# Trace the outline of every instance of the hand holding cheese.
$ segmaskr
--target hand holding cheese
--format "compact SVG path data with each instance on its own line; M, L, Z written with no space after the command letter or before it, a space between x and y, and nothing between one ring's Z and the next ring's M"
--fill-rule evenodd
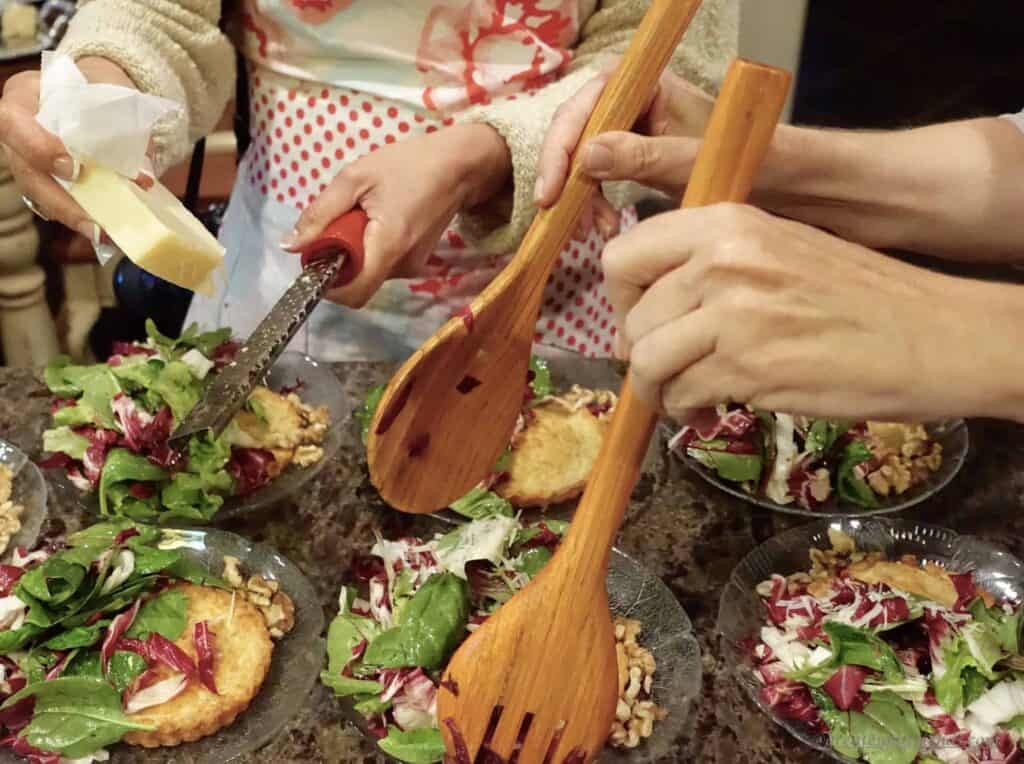
M76 229L98 246L103 234L139 266L179 286L209 293L212 289L211 274L222 262L223 250L212 236L165 187L154 181L139 185L134 180L151 174L147 153L152 127L164 115L181 107L177 103L138 92L120 69L103 59L85 59L80 68L66 56L44 54L42 72L11 80L0 103L0 137L20 188L42 214Z

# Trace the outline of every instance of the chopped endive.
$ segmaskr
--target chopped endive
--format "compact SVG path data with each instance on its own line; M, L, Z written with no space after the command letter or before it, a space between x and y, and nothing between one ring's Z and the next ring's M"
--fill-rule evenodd
M178 286L207 295L213 294L212 274L223 263L224 249L213 235L184 206L165 186L156 181L147 189L105 167L83 165L79 177L68 189L70 194L121 250L139 267Z

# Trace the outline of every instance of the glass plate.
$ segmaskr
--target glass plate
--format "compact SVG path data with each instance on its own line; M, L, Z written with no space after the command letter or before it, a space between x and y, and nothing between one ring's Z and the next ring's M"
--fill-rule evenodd
M261 689L249 707L232 725L202 740L174 747L147 749L120 744L111 749L111 762L136 762L147 764L179 764L186 762L209 764L225 764L258 749L270 741L302 709L325 661L324 622L321 606L312 585L294 564L267 546L253 543L232 533L216 530L169 530L165 531L165 538L174 538L174 546L211 572L220 575L223 569L223 555L237 556L246 571L280 583L281 589L293 599L296 608L294 629L275 644L270 669ZM5 749L0 754L0 764L24 763L23 759Z
M349 398L342 384L329 365L318 362L300 352L288 351L282 354L268 375L265 385L275 390L295 384L301 379L304 384L298 394L304 403L314 406L326 405L330 413L330 426L322 445L324 456L319 461L305 468L290 467L280 476L261 489L245 497L227 498L212 522L217 523L287 498L316 475L337 452L342 444L351 411ZM94 492L83 493L69 482L62 468L50 471L55 483L63 495L74 497L90 514L100 516L98 498ZM179 520L170 525L181 525Z
M810 510L794 505L779 504L763 496L750 494L737 484L721 479L714 470L707 467L691 457L672 451L673 455L710 484L731 495L763 508L786 514L815 518L830 517L864 517L891 514L905 510L931 497L947 486L961 469L965 461L969 448L968 428L963 420L958 419L925 425L927 430L933 439L943 446L943 459L940 468L925 481L910 489L901 496L888 499L879 498L881 506L873 509L862 508L839 501L835 493L820 509ZM661 423L660 428L667 444L676 431L669 423Z
M291 467L263 488L246 497L233 497L225 502L215 519L217 521L229 519L247 511L266 506L286 498L316 475L337 452L340 447L353 408L344 387L329 364L321 363L299 352L287 351L282 354L270 372L265 385L274 390L296 384L300 379L305 385L297 392L304 403L311 406L326 406L330 413L331 426L322 445L324 456L319 461L305 468Z
M19 448L0 438L0 463L8 467L14 475L12 490L12 500L23 507L21 518L21 529L14 536L5 549L0 549L0 559L7 559L18 546L29 549L36 544L43 524L47 516L47 488L42 474L36 465Z
M745 557L734 570L721 596L717 628L721 638L721 649L727 665L734 666L737 680L751 700L785 730L805 744L838 761L853 761L836 753L829 745L827 736L812 732L802 724L775 717L759 698L760 684L754 675L751 655L740 646L746 640L756 638L765 622L764 608L754 588L775 573L785 575L807 570L810 564L809 553L810 548L831 549L827 531L831 527L843 530L853 538L861 551L882 551L893 560L907 553L957 572L974 571L977 583L1003 601L1017 603L1024 601L1024 565L1015 557L976 537L959 535L949 529L906 521L842 518L795 528L768 540Z
M605 748L597 760L605 764L653 764L670 755L673 742L686 727L701 691L702 675L700 649L689 618L675 597L660 579L650 574L637 562L619 550L613 550L607 582L610 603L613 613L639 620L643 625L640 642L652 652L657 664L652 699L668 711L668 718L655 724L653 736L635 749L624 751ZM351 701L339 700L347 716L366 736L370 737L362 717L353 710Z

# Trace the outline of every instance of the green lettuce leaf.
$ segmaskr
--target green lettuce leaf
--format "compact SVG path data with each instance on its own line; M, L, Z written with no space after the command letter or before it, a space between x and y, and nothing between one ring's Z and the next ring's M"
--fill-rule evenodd
M472 520L476 520L496 515L502 515L508 517L513 517L515 512L511 504L503 498L481 486L477 486L472 489L464 496L452 503L450 508L455 512Z
M384 393L386 389L384 385L378 385L371 388L367 393L364 401L357 409L354 416L360 427L360 435L363 443L366 444L368 437L371 424Z
M855 467L872 459L873 455L868 447L863 442L855 440L848 444L843 453L837 472L837 491L840 497L849 502L868 508L874 508L879 506L879 501L877 496L864 479L857 477L854 472Z
M737 454L724 451L719 451L689 448L687 454L705 466L715 470L722 479L734 482L760 481L763 465L762 456L755 454Z
M554 388L552 377L548 363L544 360L536 356L531 356L529 364L529 369L532 373L532 378L529 384L531 386L535 400L539 400L544 398L553 394Z
M29 697L36 698L32 721L20 734L34 747L43 751L58 753L67 758L80 758L120 741L125 733L135 730L148 730L153 728L130 721L122 711L121 696L114 687L101 679L79 676L60 678L30 685L6 700L2 707L8 708Z
M445 754L445 748L440 730L433 728L412 730L404 732L393 726L388 728L388 734L378 742L380 748L388 755L400 761L410 764L432 764L443 761Z
M991 608L987 607L982 599L978 598L970 604L969 609L975 621L986 625L993 631L1003 651L1010 655L1021 655L1020 635L1024 610L1008 613L1001 607L997 605Z
M820 454L827 453L841 436L849 430L851 422L844 420L817 419L813 422L808 432L805 444L805 449Z
M943 709L952 714L967 706L987 691L991 685L1000 675L994 668L995 663L1002 657L994 631L988 625L978 622L971 622L966 625L957 636L946 645L943 651L944 674L933 681L936 700Z
M177 640L185 629L187 618L188 601L186 595L178 589L170 589L145 603L140 609L131 626L126 633L129 638L146 639L155 631L171 641Z
M101 474L99 492L100 508L103 515L113 514L113 507L109 506L109 492L111 487L119 483L130 482L154 482L167 480L168 473L145 458L122 448L115 448L109 452Z
M60 426L43 432L43 451L50 453L63 453L79 461L83 460L90 443L88 439L75 433L67 426Z
M195 378L190 368L180 361L172 361L166 364L151 384L150 389L159 395L170 408L176 422L181 422L198 402L202 396L204 388L203 383Z
M428 670L441 669L463 637L470 610L468 583L451 573L441 573L428 579L402 609L396 626L380 634L368 647L363 657L364 665L382 668L420 667Z

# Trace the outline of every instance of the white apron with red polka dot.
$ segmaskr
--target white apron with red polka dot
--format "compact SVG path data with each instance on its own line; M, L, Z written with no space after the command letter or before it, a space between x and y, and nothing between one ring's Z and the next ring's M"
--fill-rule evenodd
M299 273L298 258L280 250L277 242L290 230L301 211L345 165L370 152L418 134L439 130L452 122L400 103L346 89L305 83L260 69L251 76L251 145L242 162L220 237L228 251L225 282L215 298L195 297L188 318L204 325L229 325L242 336L250 332ZM481 255L467 242L456 220L444 235L422 273L415 278L389 280L365 308L355 312L333 304L319 305L293 346L324 360L380 360L407 357L447 319L461 310L502 269L511 255L500 257ZM535 340L594 357L610 356L615 331L610 306L603 292L600 257L605 241L596 230L583 241L573 239L560 256L545 291ZM636 222L634 210L623 211L623 227Z

